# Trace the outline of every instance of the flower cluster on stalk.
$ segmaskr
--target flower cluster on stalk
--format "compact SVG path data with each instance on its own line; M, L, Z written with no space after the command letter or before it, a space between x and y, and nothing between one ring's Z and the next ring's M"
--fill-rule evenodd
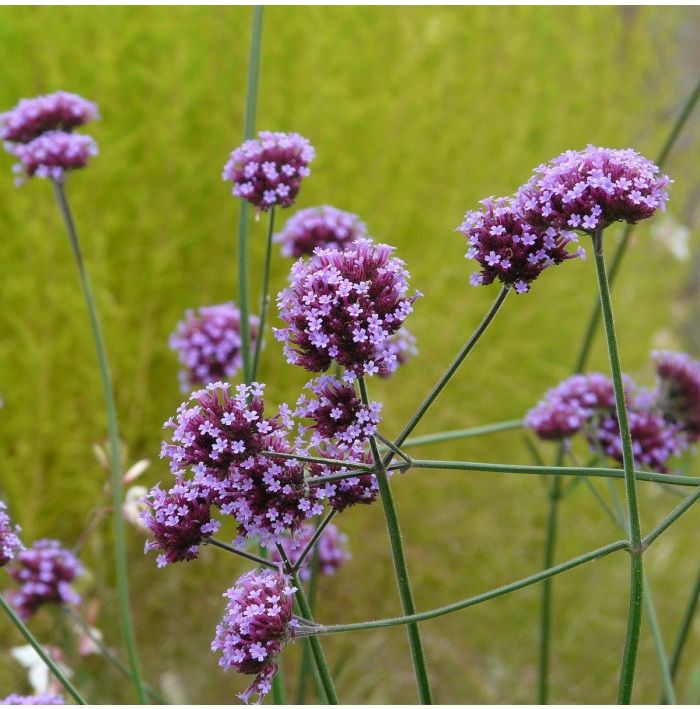
M67 172L84 167L90 158L98 153L96 144L90 136L74 133L73 129L99 117L96 105L75 94L59 91L51 94L30 99L22 99L15 108L0 115L0 134L6 150L19 160L13 168L18 175L16 182L20 184L26 179L36 176L60 182L64 180Z
M668 473L668 459L678 455L692 443L698 440L698 423L700 419L700 364L687 354L674 352L654 352L657 371L657 385L652 391L640 390L630 377L625 377L624 387L634 457L637 465L644 466L656 472ZM585 436L593 452L601 452L616 461L622 462L622 447L612 379L598 373L574 375L547 392L543 398L525 417L525 425L545 440L568 440L578 433Z
M247 140L232 153L224 168L223 179L234 182L233 194L247 201L261 211L266 211L275 206L288 207L292 205L299 191L302 179L310 174L308 166L316 153L308 140L295 133L260 131L257 139Z
M18 525L13 526L8 515L5 510L7 509L4 503L0 500L0 567L4 566L14 559L19 552L24 549L24 547L18 535L21 530Z
M178 352L179 360L183 367L179 374L182 388L185 392L195 386L212 383L234 377L243 364L242 345L240 329L240 311L232 301L219 305L200 307L196 313L192 309L186 312L185 319L178 324L176 332L170 336L169 347ZM251 337L251 348L255 349L258 333L259 319L252 314L249 318Z
M271 688L271 682L278 669L275 659L294 635L295 622L292 611L292 596L296 589L281 573L270 570L260 572L254 570L244 575L223 595L229 600L222 622L217 626L215 638L211 646L214 652L221 652L220 665L224 670L233 669L241 674L257 675L252 684L238 696L247 702L256 693L260 704Z
M34 543L30 548L20 551L12 564L8 567L10 575L17 583L21 584L21 588L12 595L11 602L23 620L28 620L44 604L80 603L80 597L70 586L74 579L83 574L83 566L72 553L63 548L57 540L43 539Z

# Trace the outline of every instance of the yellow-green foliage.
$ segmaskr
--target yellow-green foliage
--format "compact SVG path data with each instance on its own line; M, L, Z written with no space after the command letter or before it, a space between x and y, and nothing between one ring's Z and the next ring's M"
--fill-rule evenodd
M385 401L385 434L395 434L484 314L499 288L471 288L463 236L453 231L482 197L511 194L537 165L567 150L593 145L632 147L653 160L696 78L686 54L692 47L692 10L682 8L548 7L279 7L266 8L257 128L301 132L318 151L296 207L330 204L360 214L375 239L395 245L423 294L408 327L417 336L420 356L388 382L370 382L372 395ZM159 455L162 425L180 402L176 359L166 342L185 309L237 299L237 202L219 176L230 152L242 141L251 8L4 7L0 11L0 112L24 98L64 88L98 102L103 120L85 128L99 143L100 155L67 184L110 353L121 431L132 460L149 457L148 486L170 475ZM72 257L49 184L37 179L16 190L7 156L0 158L0 361L2 488L27 542L48 535L74 545L103 497L104 476L90 446L106 439L106 421L94 349ZM534 573L542 564L546 502L544 489L535 477L423 471L393 480L418 606L422 611ZM439 400L418 434L518 418L548 389L570 373L596 292L593 263L573 260L544 274L527 296L511 296L496 322ZM128 539L135 623L147 679L155 686L176 677L185 703L234 702L246 679L222 673L208 647L225 604L220 594L248 567L208 547L197 562L156 570L153 555L142 556L143 535L129 528ZM538 588L423 625L428 660L438 702L533 702L536 698ZM591 703L614 701L626 619L628 570L620 554L563 576L555 582L552 701ZM682 347L673 313L688 270L652 241L650 225L639 225L614 295L624 370L648 382L650 350L660 344ZM349 510L338 519L355 555L352 564L321 584L318 617L324 622L348 622L400 613L381 510L376 507ZM343 702L414 702L416 697L404 629L387 630L323 640ZM681 521L647 557L651 581L670 646L696 561L697 515ZM582 485L561 507L560 561L618 536ZM425 449L425 456L506 462L529 461L518 431ZM665 169L675 179L669 210L683 221L698 178L694 125L689 126ZM307 377L283 363L279 344L269 338L261 371L270 402L294 401ZM92 657L77 682L93 702L134 701L128 683L100 660ZM109 521L86 543L81 556L99 583L113 583ZM656 703L661 685L649 637L644 631L635 698ZM645 487L642 496L645 529L675 504L675 498ZM251 279L254 301L258 298L266 219L252 226ZM97 621L110 645L120 647L115 597L106 595ZM0 693L24 689L21 672L0 648ZM276 256L272 269L272 294L284 286L289 263ZM0 620L3 647L22 643L18 635ZM599 341L590 367L606 370L605 354ZM289 648L287 674L290 686L299 648ZM695 700L682 690L691 681L682 672L679 699ZM611 228L607 240L611 247L620 232Z

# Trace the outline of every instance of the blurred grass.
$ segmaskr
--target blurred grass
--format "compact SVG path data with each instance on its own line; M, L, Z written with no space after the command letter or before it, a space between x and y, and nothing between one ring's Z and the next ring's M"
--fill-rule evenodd
M359 213L376 239L396 246L423 294L409 325L418 340L420 357L389 381L371 382L371 395L384 401L385 433L395 434L485 313L498 288L471 289L463 239L454 229L482 197L512 193L539 163L587 144L634 148L653 159L697 77L698 10L685 7L269 7L265 13L258 128L296 131L309 138L318 152L297 203L298 209L324 203ZM132 458L152 458L147 485L168 477L167 466L158 460L162 424L182 401L167 337L186 309L236 299L236 202L219 176L229 153L241 141L251 8L3 7L0 11L0 110L23 98L64 88L98 102L103 120L88 127L102 153L67 185L110 351L122 434ZM91 453L91 443L106 438L106 423L93 346L71 256L49 186L39 181L14 189L7 155L0 181L0 275L3 287L0 333L2 487L27 542L46 535L74 544L94 506L102 504L104 476ZM535 478L425 471L394 480L418 608L439 606L532 573L541 565L546 507L543 488ZM545 391L570 373L596 290L592 260L548 271L525 298L513 296L417 434L519 418ZM233 702L247 680L221 671L208 647L223 609L221 594L246 567L208 548L197 562L158 571L153 558L142 556L143 536L129 529L135 622L148 681L180 686L183 703ZM443 703L531 703L536 695L537 587L423 625L436 701ZM627 563L619 555L568 573L555 582L552 701L607 704L615 695L627 611ZM650 384L649 351L658 346L683 348L680 304L689 269L651 241L650 224L638 228L614 296L625 371ZM349 534L356 559L332 579L323 581L318 617L324 622L348 622L400 612L380 509L372 506L344 513L338 523ZM337 685L345 703L414 702L415 694L404 629L324 638L331 666L343 665ZM697 568L688 538L697 538L697 513L691 512L650 550L647 565L668 647ZM558 560L581 553L618 536L581 486L563 505ZM682 223L693 219L698 190L697 115L666 165L674 184L669 210ZM520 432L426 448L424 456L521 463L527 456ZM278 343L269 340L261 372L271 404L294 400L307 377L283 364ZM85 691L95 703L134 700L127 683L92 657ZM634 699L656 703L661 685L650 639L644 632ZM88 542L82 556L99 583L112 581L108 524ZM680 675L679 700L697 701L699 640L694 634ZM645 530L675 505L675 498L645 485L641 496ZM113 595L104 597L98 622L111 645L120 645ZM21 671L1 648L0 694L20 689ZM251 278L258 293L265 219L253 227ZM274 291L284 286L289 263L276 259L271 277ZM599 340L589 368L608 370ZM3 647L19 643L15 635L0 623ZM298 661L297 646L284 653L287 664Z

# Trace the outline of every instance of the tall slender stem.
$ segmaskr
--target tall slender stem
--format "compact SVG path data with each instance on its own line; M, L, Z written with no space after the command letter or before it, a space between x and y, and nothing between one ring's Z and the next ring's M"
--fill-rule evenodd
M67 201L63 184L58 181L53 181L56 199L64 221L76 262L80 280L89 315L104 393L109 431L109 460L112 477L114 541L115 559L122 631L130 666L133 683L140 703L145 705L146 699L137 658L130 613L124 526L121 507L123 502L122 479L116 409L108 362L95 302L92 293L72 215Z
M370 442L376 467L376 475L390 540L394 566L401 603L405 616L417 613L411 587L398 518L394 503L385 465L382 461L375 437L371 436ZM419 696L422 704L431 704L432 700L426 661L418 623L408 623L407 629ZM360 377L358 381L362 401L365 406L371 405L364 377Z
M634 460L621 370L603 248L603 231L599 230L594 234L593 241L602 315L615 394L617 415L621 439L625 487L627 503L631 545L630 552L631 573L630 578L630 602L628 616L628 624L621 668L618 695L618 703L629 704L631 700L641 626L643 602L643 549L634 467Z
M274 222L275 208L270 208L269 222L264 265L259 324L254 356L252 365L251 380L255 381L257 377L257 373L262 345L264 337L266 314L269 300L269 279L271 255L272 239L274 228Z
M690 595L689 599L681 624L674 648L671 655L670 664L670 671L672 679L674 679L679 665L682 652L686 642L698 602L700 595L700 568L699 568L694 587Z

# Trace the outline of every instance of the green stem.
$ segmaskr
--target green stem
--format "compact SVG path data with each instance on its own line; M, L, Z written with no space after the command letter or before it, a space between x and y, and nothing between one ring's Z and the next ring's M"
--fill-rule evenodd
M402 540L398 517L395 507L385 465L382 461L375 437L371 435L370 442L373 456L377 470L376 475L390 540L394 567L402 607L405 615L412 615L416 612ZM418 691L421 704L431 704L432 700L426 661L418 623L408 623L407 630ZM370 402L365 380L363 375L358 381L362 401L365 406L369 406Z
M675 678L684 646L690 630L700 595L700 568L699 568L694 587L691 593L671 657L670 664L670 671L672 679Z
M51 672L78 704L86 705L87 703L68 679L44 650L43 648L19 617L18 617L2 595L0 595L0 605L21 634L34 649Z
M256 380L262 346L264 337L266 314L269 301L269 278L271 257L272 239L274 227L274 222L275 208L272 207L270 213L264 265L259 324L251 375L252 382Z
M112 477L113 499L114 547L122 631L134 685L140 703L145 704L146 700L138 664L130 614L124 524L121 507L123 501L122 480L116 410L106 351L103 340L95 303L83 259L77 234L65 193L63 184L58 181L53 181L56 199L64 221L76 262L83 292L87 307L98 359L105 399L110 443L109 458Z
M664 532L683 514L695 504L700 498L700 488L699 488L691 494L687 496L683 502L679 504L676 508L643 539L642 544L645 549L649 546Z
M240 200L239 222L238 229L239 242L238 247L238 266L239 288L240 328L244 380L247 385L252 381L251 338L249 318L250 314L248 272L248 241L250 226L250 204L244 200ZM262 41L263 6L254 6L248 69L244 134L244 140L253 139L257 103L260 63L260 53Z
M603 248L603 230L597 230L593 237L593 243L601 306L609 359L615 392L616 408L621 439L624 475L631 543L630 555L630 600L627 631L620 674L620 681L618 693L618 703L627 704L631 702L641 626L643 601L643 551L631 438L616 336Z
M489 425L482 426L414 437L409 438L401 444L403 448L413 447L452 440L474 437L518 428L522 428L523 424L522 420L512 420Z
M294 573L295 572L299 571L306 557L311 550L314 549L314 559L317 559L317 555L318 547L315 548L316 543L336 513L335 509L331 511L321 523L317 525L313 535L306 546L303 550L293 568ZM310 599L310 605L313 611L313 599ZM314 575L312 572L312 580L314 579ZM313 589L315 592L315 587Z
M338 467L345 467L355 471L359 471L374 472L374 466L368 464L352 461L302 455L294 453L287 453L271 450L261 451L260 454L269 457L281 458L295 460L302 462L317 463L323 465L332 465ZM357 472L352 475L357 475Z
M201 544L208 544L219 548L249 560L261 566L277 570L278 565L260 556L252 554L215 539L216 538L210 537L203 540Z
M596 560L620 550L629 550L629 540L620 540L523 579L476 596L445 606L433 610L395 618L378 620L352 624L328 626L316 626L302 632L317 635L366 630L417 623L447 615L516 591L544 580L591 561Z

